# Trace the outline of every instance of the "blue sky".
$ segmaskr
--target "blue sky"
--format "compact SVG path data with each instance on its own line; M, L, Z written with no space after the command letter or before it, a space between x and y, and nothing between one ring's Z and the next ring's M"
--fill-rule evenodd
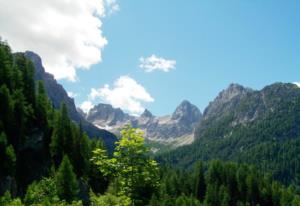
M101 31L109 43L102 50L102 62L94 65L88 70L76 70L78 80L74 82L62 79L58 81L69 91L76 94L75 100L78 105L87 100L92 88L99 89L108 83L110 90L121 76L126 76L134 80L150 95L153 101L140 102L142 107L148 109L156 115L170 114L182 100L187 99L197 106L203 111L210 101L212 101L221 90L226 88L232 82L256 89L260 89L266 85L276 82L296 82L300 80L300 0L285 0L226 0L218 1L210 0L202 1L198 0L180 1L154 0L132 1L118 0L119 9L102 19ZM152 55L176 62L176 68L167 72L160 71L146 72L139 67L141 57L148 57ZM99 98L94 100L94 104L105 101L104 99Z
M81 81L74 83L62 82L66 89L81 95L75 98L77 103L84 101L91 87L97 88L107 84L111 84L121 75L128 75L144 86L156 101L144 105L156 115L170 114L183 99L187 99L203 110L214 97L223 89L233 82L257 89L261 89L265 85L279 81L284 82L291 82L300 81L300 1L292 1L257 0L245 1L229 0L223 1L200 1L196 0L184 1L171 1L152 0L150 1L120 1L120 10L106 19L103 25L103 31L109 42L103 52L103 62L94 66L91 70L78 72ZM176 69L166 73L158 71L150 73L146 73L138 67L140 56L147 56L153 54L176 60Z

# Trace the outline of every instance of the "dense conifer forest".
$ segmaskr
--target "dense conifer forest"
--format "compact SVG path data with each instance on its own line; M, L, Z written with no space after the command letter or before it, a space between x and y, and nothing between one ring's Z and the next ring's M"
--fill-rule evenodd
M264 89L268 103L268 110L254 121L249 122L232 126L233 122L236 121L236 115L240 115L241 113L251 111L257 103L254 98L246 97L242 103L236 106L234 112L230 113L226 113L217 120L206 120L201 123L204 129L196 131L196 139L194 143L163 154L157 157L160 161L177 166L182 168L192 166L197 160L205 160L220 159L226 161L231 161L255 165L264 173L269 173L274 178L287 186L293 184L299 193L300 149L300 109L300 91L298 87L292 84L276 83Z
M153 206L241 206L293 206L300 205L300 198L297 193L296 183L289 185L287 180L285 185L273 179L274 175L270 170L279 167L279 176L283 175L289 180L298 178L297 173L293 173L289 166L287 173L281 173L283 165L298 164L296 159L283 164L279 156L273 156L278 145L274 144L269 147L264 147L264 151L269 152L273 159L267 159L266 167L271 169L262 170L252 165L244 164L243 162L255 163L253 159L261 152L260 145L252 149L251 157L244 154L239 157L243 160L238 163L226 162L218 160L206 161L197 161L193 159L193 163L187 168L175 168L158 157L158 162L151 158L150 151L144 144L143 132L128 125L122 131L120 137L115 144L115 151L110 156L100 140L96 138L91 139L86 135L81 126L76 124L70 120L66 106L63 102L60 110L55 110L47 96L42 81L35 82L33 78L34 72L34 65L20 53L13 54L7 42L0 42L0 49L0 205L16 206L29 205L41 206L54 205L62 206L66 205L117 206L125 206L129 205L142 206L146 205ZM298 150L294 150L299 143L292 139L285 146L291 148L286 155L297 158ZM272 121L262 122L268 130L255 130L267 136L274 126L268 126ZM236 133L246 131L245 138L251 136L252 128L260 126L254 125L249 129L243 130L236 129Z

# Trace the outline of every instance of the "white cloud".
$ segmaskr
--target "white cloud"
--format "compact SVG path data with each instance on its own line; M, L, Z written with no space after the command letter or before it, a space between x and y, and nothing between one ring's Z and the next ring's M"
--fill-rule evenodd
M174 60L170 60L159 57L156 56L156 55L152 55L146 58L142 57L138 60L140 60L140 68L144 69L146 73L147 72L151 72L157 70L168 72L173 69L175 69L176 63L176 61Z
M84 101L80 106L81 109L86 113L88 113L90 109L92 109L94 106L92 102L90 101Z
M101 18L105 17L106 13L119 10L119 6L115 0L24 0L0 0L0 34L2 38L8 41L14 51L20 51L31 50L37 53L42 57L44 65L47 71L54 74L55 78L60 79L66 78L72 81L76 81L76 69L89 69L91 65L100 62L102 50L108 42L102 33L102 23Z
M120 10L120 7L116 0L106 0L107 7L109 8L109 14L111 14Z
M149 94L143 86L135 81L135 80L128 76L122 76L115 81L112 87L106 84L101 88L98 89L92 88L89 97L92 102L98 98L99 98L103 101L110 104L116 108L120 108L132 114L139 114L143 112L144 108L142 105L143 102L152 102L154 101L153 97Z
M294 84L300 88L300 82L293 82L293 84Z
M74 98L78 96L78 94L73 92L67 92L68 96L72 98Z

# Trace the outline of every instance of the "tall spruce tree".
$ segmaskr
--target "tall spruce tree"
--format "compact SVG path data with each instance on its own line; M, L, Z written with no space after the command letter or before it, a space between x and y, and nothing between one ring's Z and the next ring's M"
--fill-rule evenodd
M71 129L71 122L68 116L67 106L63 103L60 111L57 115L57 117L54 126L54 130L52 136L50 148L51 152L51 155L54 161L56 167L59 165L62 160L64 154L70 155L71 157L72 153L73 148L74 150L73 143L73 135Z
M58 195L61 199L65 199L69 203L76 199L79 191L79 188L76 176L73 170L73 167L67 155L66 157L66 154L63 158L62 162L56 174L55 179L56 186Z
M10 176L14 176L15 172L16 157L15 152L12 146L8 144L7 138L6 134L2 132L0 135L0 163L1 161L0 168L0 177L2 177L2 178L9 175Z
M201 201L203 201L204 200L206 188L205 181L204 171L203 164L202 162L198 162L196 165L195 174L195 196Z

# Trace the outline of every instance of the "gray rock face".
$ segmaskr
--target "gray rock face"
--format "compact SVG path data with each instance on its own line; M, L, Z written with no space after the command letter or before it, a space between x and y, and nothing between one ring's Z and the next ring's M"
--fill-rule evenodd
M202 115L200 111L197 107L193 105L189 102L185 100L178 106L173 114L172 113L171 119L175 121L177 121L185 125L192 124L196 122L199 122Z
M53 75L46 72L45 73L44 67L43 67L41 58L36 54L35 53L30 51L25 51L25 56L33 62L35 67L35 77L34 75L35 80L40 80L44 81L44 85L48 95L55 108L60 108L62 102L63 102L67 105L69 114L72 120L76 121L74 122L78 122L82 119L81 118L76 109L75 104L73 99L69 97L67 93L62 86L62 85L58 84Z
M142 129L145 133L146 138L153 141L168 142L176 141L180 138L184 140L184 144L191 143L193 139L193 133L195 127L201 119L202 115L198 108L187 101L183 101L176 109L172 115L165 116L161 117L157 117L152 114L149 110L145 110L140 117L131 116L125 113L119 108L114 108L110 105L104 104L100 104L96 106L90 110L86 117L87 120L95 125L100 128L104 128L108 130L117 134L121 129L124 125L129 123L133 126Z
M220 113L228 112L232 112L240 101L241 99L250 94L254 91L237 84L230 84L228 88L220 92L218 96L216 97L214 101L210 102L208 106L205 110L203 115L204 119L206 119L219 116Z
M41 80L44 82L45 88L49 98L53 104L54 108L59 109L63 101L65 103L68 109L69 115L72 120L77 123L81 122L84 130L90 137L101 137L109 150L113 148L113 143L116 139L112 133L100 129L96 127L92 124L85 120L84 116L84 113L79 113L76 108L74 101L74 99L69 97L67 93L62 86L63 85L58 84L53 75L46 72L42 64L41 58L35 53L30 51L26 51L25 56L32 61L35 67L35 77L34 75L35 80Z
M80 108L76 108L77 111L81 117L85 119L86 117L86 113Z
M110 128L110 130L115 127L120 127L118 126L125 125L123 124L131 119L131 117L127 114L126 114L119 108L114 109L111 105L107 104L99 104L92 108L86 116L86 120L93 123L93 124L98 126L100 128Z
M208 107L205 109L202 120L197 127L195 137L201 137L205 133L206 129L214 125L221 125L228 128L233 127L240 124L246 124L250 122L254 121L259 118L263 118L266 114L273 111L274 107L279 105L286 101L290 101L298 95L300 95L300 90L297 86L293 84L276 83L266 87L259 91L254 90L235 84L231 84L228 88L224 90L216 97L214 101L210 102Z

